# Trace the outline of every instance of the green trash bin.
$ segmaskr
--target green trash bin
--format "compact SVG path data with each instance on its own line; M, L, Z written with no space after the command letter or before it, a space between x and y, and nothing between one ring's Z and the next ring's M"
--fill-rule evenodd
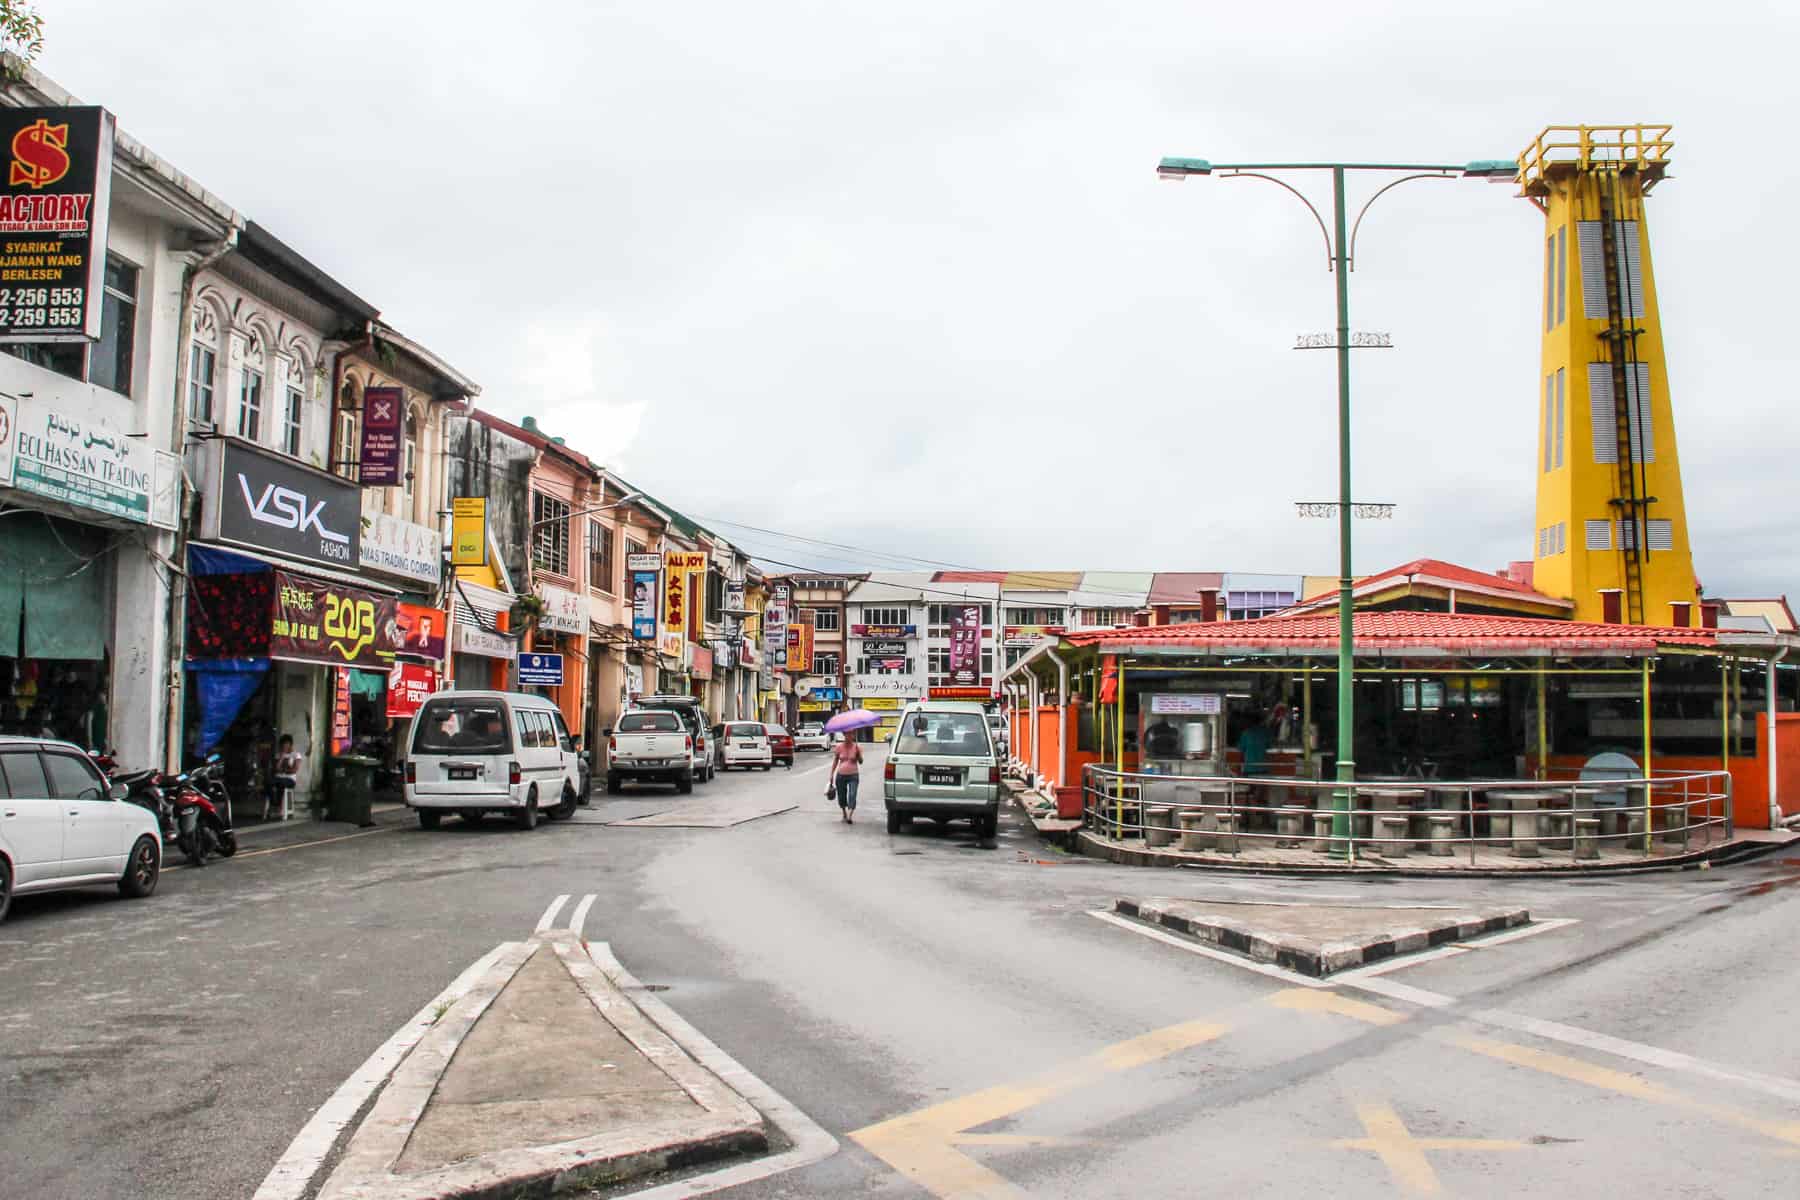
M371 812L374 775L379 763L379 759L361 755L344 755L328 758L327 793L327 815L329 819L367 826L375 824Z

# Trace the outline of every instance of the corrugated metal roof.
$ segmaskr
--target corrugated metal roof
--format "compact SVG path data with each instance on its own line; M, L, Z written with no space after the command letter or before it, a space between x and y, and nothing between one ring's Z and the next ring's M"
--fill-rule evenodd
M1219 591L1224 587L1224 572L1156 572L1149 589L1148 601L1151 605L1197 603L1203 590Z
M1002 585L1009 591L1065 592L1080 586L1082 571L1010 571L1005 574Z
M1647 653L1668 645L1711 647L1717 643L1717 631L1708 629L1631 626L1459 613L1397 612L1355 612L1353 634L1359 647L1367 650L1442 649L1457 653L1502 652L1527 649L1548 649L1569 652ZM1106 647L1110 645L1208 649L1316 650L1338 645L1338 622L1336 612L1317 615L1281 616L1252 620L1074 632L1064 636L1069 645Z

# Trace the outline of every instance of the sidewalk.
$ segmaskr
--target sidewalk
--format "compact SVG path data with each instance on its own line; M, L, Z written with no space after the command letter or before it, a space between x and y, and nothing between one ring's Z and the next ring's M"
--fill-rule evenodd
M319 1193L320 1200L424 1200L439 1197L508 1197L609 1184L665 1169L768 1148L762 1115L714 1074L691 1058L598 969L581 941L564 929L505 946L477 983L444 1012L395 1071Z

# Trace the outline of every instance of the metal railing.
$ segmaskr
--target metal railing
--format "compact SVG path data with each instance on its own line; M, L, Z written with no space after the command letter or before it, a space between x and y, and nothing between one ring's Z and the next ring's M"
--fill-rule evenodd
M1579 862L1686 852L1731 840L1731 780L1728 772L1677 772L1598 779L1368 780L1345 782L1272 776L1191 776L1129 772L1089 764L1082 778L1084 828L1117 842L1137 841L1146 848L1191 851L1309 850L1343 859L1466 855L1472 866L1483 853L1531 859L1564 854ZM1338 796L1347 793L1348 814L1336 810Z

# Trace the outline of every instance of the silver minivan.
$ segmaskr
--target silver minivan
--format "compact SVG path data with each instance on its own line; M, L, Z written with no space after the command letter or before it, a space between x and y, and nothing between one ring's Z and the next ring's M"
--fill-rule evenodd
M973 702L927 701L910 705L903 713L884 768L884 795L889 833L897 833L916 816L941 821L968 819L979 837L990 838L996 834L1000 791L1000 767L984 707Z
M533 829L541 812L559 819L572 816L579 801L581 760L559 709L545 697L524 693L481 691L448 691L431 696L416 714L405 763L405 802L416 811L422 828L437 828L444 811L458 812L466 821L478 821L488 810L510 814L521 829Z

